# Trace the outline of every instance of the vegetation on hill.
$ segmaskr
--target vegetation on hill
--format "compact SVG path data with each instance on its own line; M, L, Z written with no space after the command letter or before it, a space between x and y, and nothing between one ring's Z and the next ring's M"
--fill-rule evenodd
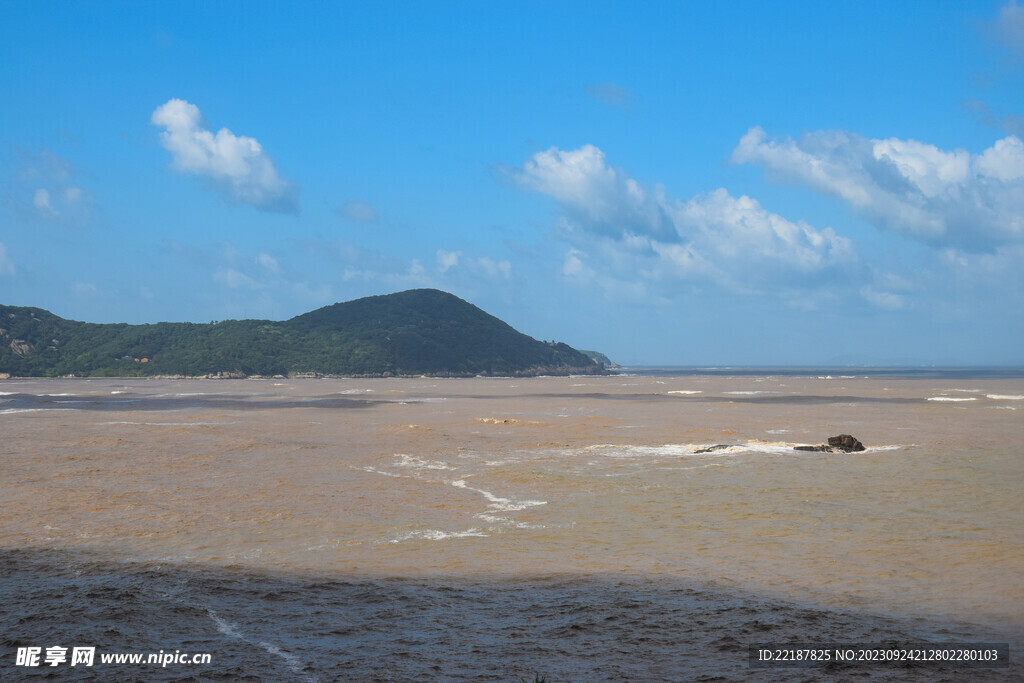
M16 376L129 376L286 375L309 373L329 375L513 375L602 373L605 368L566 344L541 342L514 330L511 326L453 295L436 290L420 289L335 304L280 322L260 320L229 320L216 323L94 324L67 320L39 308L0 306L0 372Z
M586 350L580 349L579 351L595 362L603 365L607 368L618 367L618 364L613 362L608 356L601 352L590 350Z

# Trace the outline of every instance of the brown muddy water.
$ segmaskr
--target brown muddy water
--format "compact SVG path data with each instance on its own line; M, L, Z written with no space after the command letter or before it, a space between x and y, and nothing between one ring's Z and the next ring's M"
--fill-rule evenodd
M535 680L774 680L1019 680L1021 669L899 668L749 669L747 646L767 642L1010 641L1012 660L1024 642L1024 413L1024 378L937 376L669 375L518 379L126 380L0 381L0 675L110 680ZM18 648L82 645L104 652L209 652L210 664L14 667ZM839 433L852 433L868 447L862 454L793 452Z

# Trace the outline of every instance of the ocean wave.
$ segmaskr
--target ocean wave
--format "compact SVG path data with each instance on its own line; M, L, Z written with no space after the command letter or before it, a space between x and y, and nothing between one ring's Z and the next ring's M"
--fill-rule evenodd
M704 393L702 391L696 390L672 390L667 392L667 394L688 395L692 395Z
M406 454L394 454L398 460L397 465L403 467L407 467L415 469L440 470L453 470L458 469L440 461L429 460Z
M735 444L667 444L654 446L644 445L628 445L600 444L587 447L583 450L589 453L597 453L606 457L626 459L689 457L709 459L747 454L790 455L807 452L793 451L796 446L818 444L801 444L779 441L749 441ZM907 446L900 444L888 444L879 446L869 446L861 453L869 453L903 449Z
M1024 400L1024 395L1011 395L991 394L987 394L986 398L993 400L1010 400L1015 401Z
M237 624L228 621L219 616L214 610L207 608L207 612L212 621L216 624L218 631L231 638L258 646L267 652L284 660L289 668L296 674L302 675L305 680L315 681L319 679L304 674L306 667L300 658L267 641L250 639L241 633L241 627Z
M482 495L490 502L487 507L497 511L508 512L521 510L536 506L546 505L548 501L523 500L519 501L507 498L502 498L486 490L470 487L465 480L456 480L451 482L452 486L463 489L473 491Z
M930 401L943 402L966 402L975 401L978 399L974 397L959 397L939 396L934 397L930 397L926 400Z
M235 422L145 422L123 421L112 421L101 423L105 425L128 425L153 426L169 426L173 427L194 426L213 426L233 424Z
M388 540L389 543L395 544L414 539L433 540L443 540L451 538L480 537L487 537L491 535L484 530L475 528L471 528L464 531L447 531L436 529L418 530L408 532L398 537Z
M393 473L389 472L370 466L356 467L358 466L349 466L353 469L370 473L379 474L385 476L396 478L410 478L410 475Z

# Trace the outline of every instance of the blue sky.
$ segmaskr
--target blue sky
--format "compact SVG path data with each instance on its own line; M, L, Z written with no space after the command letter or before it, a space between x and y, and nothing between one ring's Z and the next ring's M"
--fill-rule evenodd
M285 318L331 303L418 287L449 290L535 337L603 351L621 363L699 365L1024 364L1024 7L1011 2L405 3L47 3L6 1L0 12L0 303L43 307L64 317L95 322Z

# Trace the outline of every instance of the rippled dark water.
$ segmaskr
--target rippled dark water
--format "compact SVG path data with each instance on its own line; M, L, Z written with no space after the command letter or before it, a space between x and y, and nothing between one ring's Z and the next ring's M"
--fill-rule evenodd
M158 652L172 647L188 653L211 652L212 663L203 666L111 665L59 670L59 677L104 680L342 680L346 681L533 680L538 673L550 681L632 680L793 680L794 672L747 668L747 644L762 641L884 642L976 640L993 634L983 629L815 607L664 577L653 578L571 575L476 578L301 577L239 569L213 570L157 564L118 564L57 552L3 551L0 555L0 593L4 606L4 651L32 644L97 645L99 651ZM1007 671L899 667L867 670L833 669L797 672L799 680L851 676L873 680L967 680L1005 680ZM25 674L6 657L0 669L6 681Z

